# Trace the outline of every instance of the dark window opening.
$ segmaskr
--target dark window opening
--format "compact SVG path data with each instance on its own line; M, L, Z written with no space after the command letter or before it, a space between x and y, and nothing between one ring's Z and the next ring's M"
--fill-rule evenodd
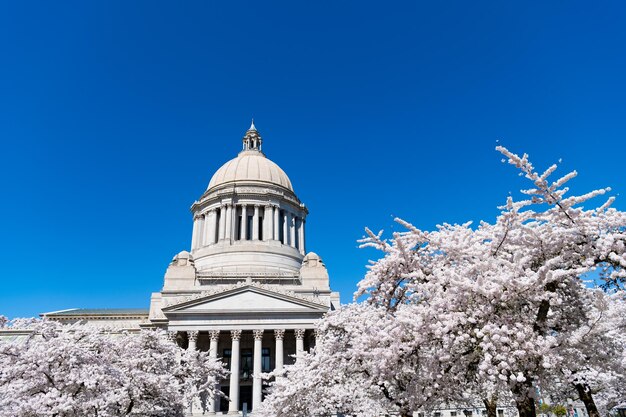
M247 215L246 234L246 240L250 240L252 239L253 223L253 216L251 215Z
M262 348L262 372L270 372L270 349L268 348Z
M222 356L223 362L226 366L226 368L230 370L231 364L232 349L223 349L223 354Z
M216 224L219 226L215 228L214 242L218 242L219 240L220 227L219 227L221 223L221 209L218 209L216 212Z
M253 368L252 366L253 358L251 350L243 350L241 356L241 367L240 365L241 375L242 379L247 380L251 377Z
M283 211L280 211L279 218L279 239L282 244L285 244L284 227L285 219L285 215Z

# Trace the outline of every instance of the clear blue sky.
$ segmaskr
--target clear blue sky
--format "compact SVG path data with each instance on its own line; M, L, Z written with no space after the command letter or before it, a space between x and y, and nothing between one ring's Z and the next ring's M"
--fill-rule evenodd
M528 152L542 168L562 157L561 172L578 169L575 191L611 186L618 197L617 208L626 208L624 162L626 131L626 4L622 1L452 2L164 2L152 1L5 1L0 4L0 189L0 313L13 317L72 307L148 307L150 293L161 289L164 272L174 253L189 247L192 225L189 207L203 192L215 169L235 155L252 116L264 138L264 152L288 173L301 200L309 206L308 249L320 254L330 270L332 286L349 302L367 261L378 253L356 248L365 226L393 231L392 216L400 216L425 229L442 222L492 220L508 194L523 185L513 168L500 163L496 141L518 152Z

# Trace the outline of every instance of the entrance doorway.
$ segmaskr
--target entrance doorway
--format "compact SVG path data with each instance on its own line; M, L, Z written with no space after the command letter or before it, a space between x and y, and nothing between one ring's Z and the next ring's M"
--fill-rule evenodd
M247 405L247 410L250 411L252 410L252 386L240 386L239 410L243 410L243 404L246 403Z
M246 403L247 405L247 410L250 411L252 410L252 386L248 385L246 386L240 386L239 399L239 410L242 411L243 409L243 404ZM221 397L220 402L219 411L226 412L229 408L229 401ZM229 395L230 391L229 386L223 386L219 389L227 396Z

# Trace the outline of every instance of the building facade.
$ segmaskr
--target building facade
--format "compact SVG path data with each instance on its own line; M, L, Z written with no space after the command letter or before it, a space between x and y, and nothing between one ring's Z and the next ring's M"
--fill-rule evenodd
M314 346L316 322L327 312L339 306L339 293L331 291L326 267L317 253L306 252L306 218L309 210L298 198L288 177L281 168L265 156L262 150L262 138L253 123L244 136L240 153L216 171L206 190L191 207L194 221L191 240L190 251L183 250L174 257L166 271L161 291L152 293L149 310L88 310L74 309L42 314L46 318L70 323L79 321L97 326L117 327L121 329L164 328L182 347L207 351L214 357L221 357L231 373L228 379L221 382L221 389L231 400L207 398L199 399L193 406L193 414L218 413L238 414L244 410L253 411L263 399L263 383L258 375L281 367L294 361L294 355Z

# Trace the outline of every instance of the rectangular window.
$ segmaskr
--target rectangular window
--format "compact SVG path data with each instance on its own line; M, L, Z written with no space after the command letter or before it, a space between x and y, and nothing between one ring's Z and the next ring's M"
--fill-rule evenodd
M434 417L441 417L441 412L435 412L434 415Z
M232 353L231 349L223 349L223 357L222 355L223 362L226 366L227 369L230 370L231 363L231 359Z
M504 417L504 410L503 410L499 409L501 410L497 410L498 417Z
M268 348L262 348L262 372L269 372L271 371L270 366L270 349Z
M465 416L466 417L472 417L473 413L471 410L464 410L463 412Z
M252 363L253 359L252 351L248 349L246 350L242 350L241 357L241 362L240 369L242 378L245 380L249 379L252 375L253 369Z
M451 417L455 417L457 416L457 412L455 411L451 411L450 414Z

